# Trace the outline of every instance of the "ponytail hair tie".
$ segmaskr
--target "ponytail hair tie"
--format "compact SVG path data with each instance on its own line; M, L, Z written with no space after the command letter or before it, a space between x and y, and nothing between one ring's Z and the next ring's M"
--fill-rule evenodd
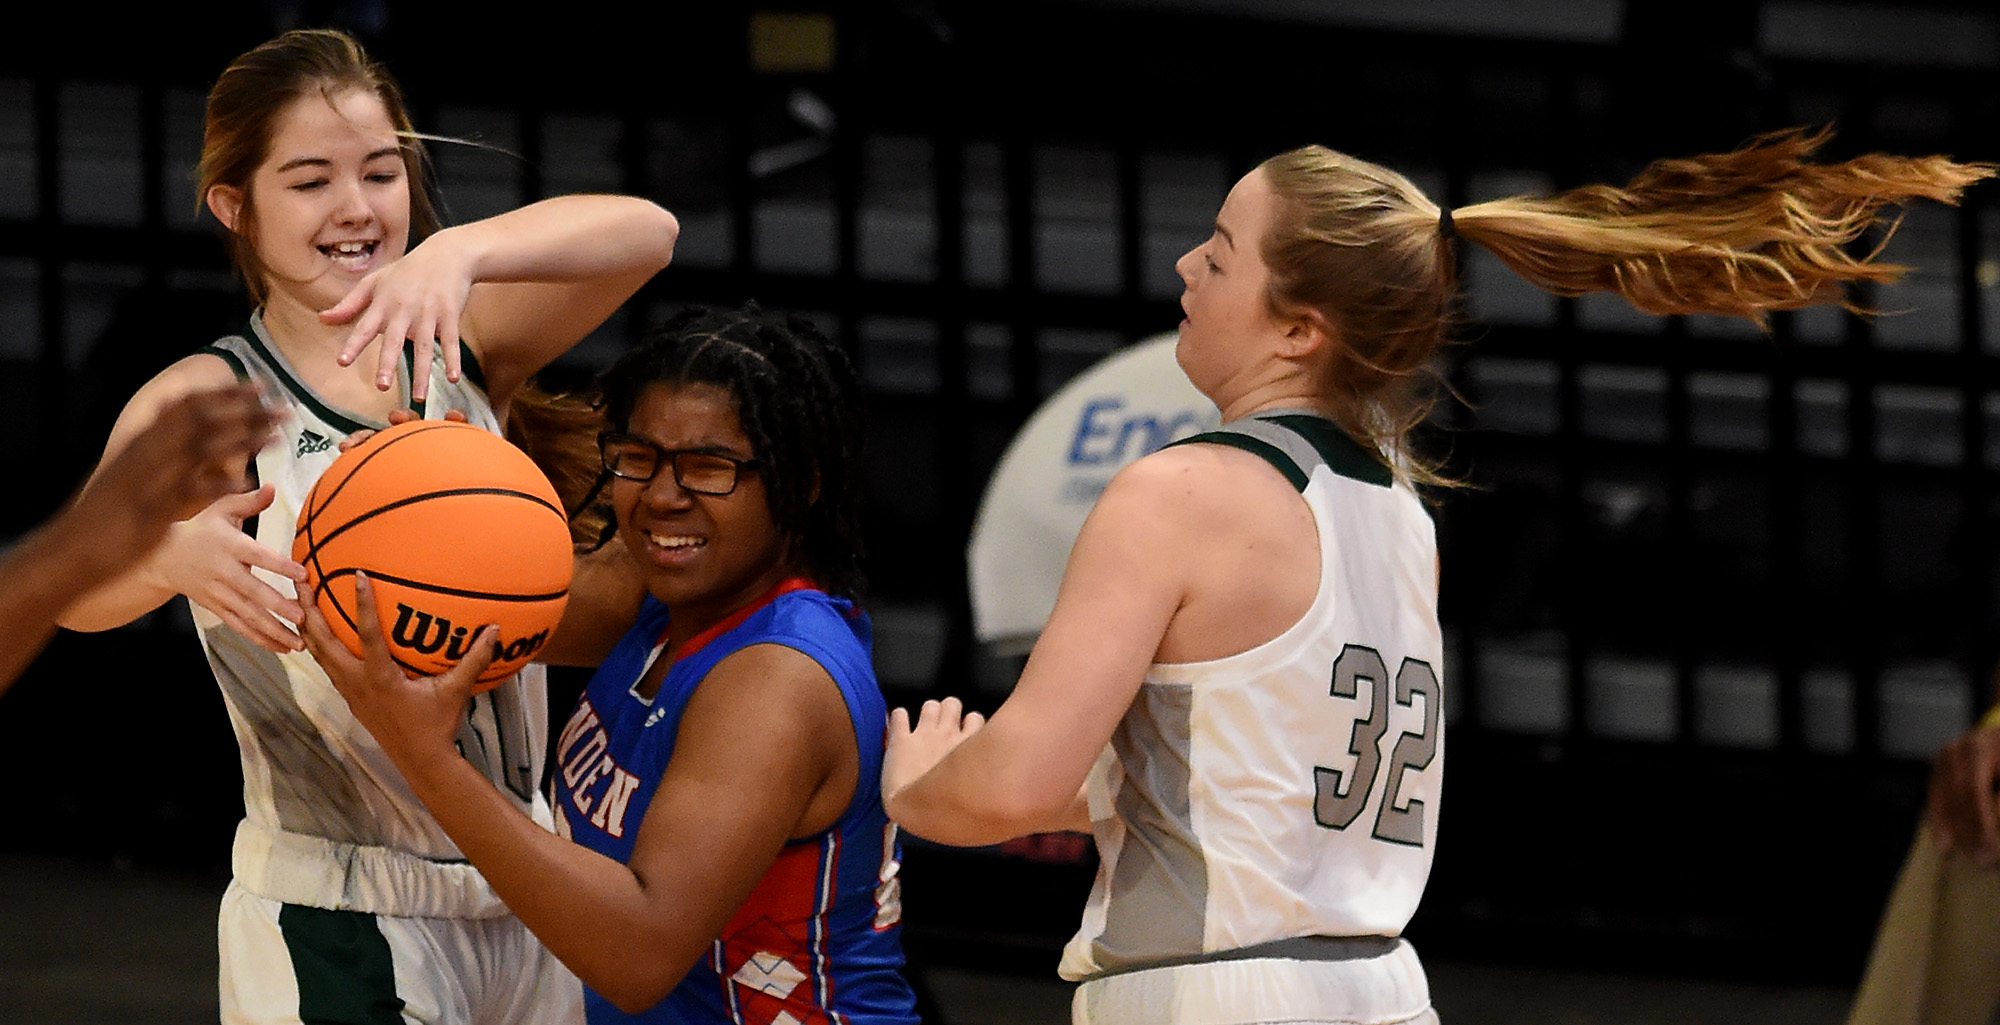
M1443 240L1450 241L1458 237L1450 209L1441 207L1438 225L1440 235Z

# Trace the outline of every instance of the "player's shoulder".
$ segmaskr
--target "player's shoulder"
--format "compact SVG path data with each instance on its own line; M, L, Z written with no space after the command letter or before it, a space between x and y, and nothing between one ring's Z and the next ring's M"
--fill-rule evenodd
M199 351L183 357L163 369L139 388L126 404L126 415L149 417L159 409L185 396L234 384L241 379L235 367L219 355Z
M1115 500L1149 502L1175 500L1198 503L1225 501L1247 489L1260 490L1285 483L1268 461L1251 452L1230 445L1195 443L1170 445L1143 456L1122 468L1108 485L1103 496Z

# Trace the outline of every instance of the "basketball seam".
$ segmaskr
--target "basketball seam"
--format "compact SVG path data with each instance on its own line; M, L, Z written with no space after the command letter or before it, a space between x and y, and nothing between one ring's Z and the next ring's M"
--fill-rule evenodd
M364 466L392 446L415 436L448 426L453 421L417 421L419 426L410 428L402 434L389 439L362 456L326 497L324 501L314 501L309 495L306 518L300 526L309 528L313 522L359 472ZM319 481L315 483L314 492L318 490ZM320 482L326 478L322 475Z
M372 581L382 581L435 594L483 599L504 602L531 602L548 601L567 596L569 592L567 586L559 591L537 594L524 594L480 591L446 586L419 580L394 576L356 567L338 569L325 580L330 581L337 578L363 572L367 573Z
M540 506L555 514L566 525L567 521L559 510L538 496L531 493L506 488L474 487L432 491L402 498L373 508L353 516L322 538L313 539L309 533L308 557L313 558L317 567L318 549L350 529L371 519L408 505L434 499L476 495L490 495L520 498Z

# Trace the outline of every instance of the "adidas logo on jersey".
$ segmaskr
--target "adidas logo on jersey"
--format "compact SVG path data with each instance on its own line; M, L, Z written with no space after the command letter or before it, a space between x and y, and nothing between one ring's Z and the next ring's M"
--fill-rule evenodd
M333 444L332 439L322 436L311 430L307 430L302 432L298 442L296 457L303 457L309 454L327 451Z

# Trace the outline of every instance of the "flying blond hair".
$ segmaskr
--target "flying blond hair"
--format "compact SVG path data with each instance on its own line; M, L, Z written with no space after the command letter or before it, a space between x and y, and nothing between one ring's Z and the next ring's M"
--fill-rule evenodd
M1391 468L1418 482L1444 483L1436 468L1411 452L1409 437L1437 400L1434 356L1451 337L1459 292L1452 235L1482 247L1536 286L1563 297L1610 291L1646 313L1738 315L1766 328L1768 312L1831 303L1860 313L1849 284L1893 281L1910 268L1876 259L1901 218L1886 210L1921 198L1955 205L1966 188L2000 170L1993 164L1872 153L1825 165L1810 161L1833 131L1794 128L1760 135L1729 152L1654 161L1622 187L1594 183L1548 196L1515 195L1446 211L1398 172L1314 144L1284 152L1258 165L1278 197L1278 211L1262 244L1274 312L1314 314L1330 326L1338 340L1324 381L1337 423L1382 453ZM1860 249L1864 235L1879 226L1879 237Z

